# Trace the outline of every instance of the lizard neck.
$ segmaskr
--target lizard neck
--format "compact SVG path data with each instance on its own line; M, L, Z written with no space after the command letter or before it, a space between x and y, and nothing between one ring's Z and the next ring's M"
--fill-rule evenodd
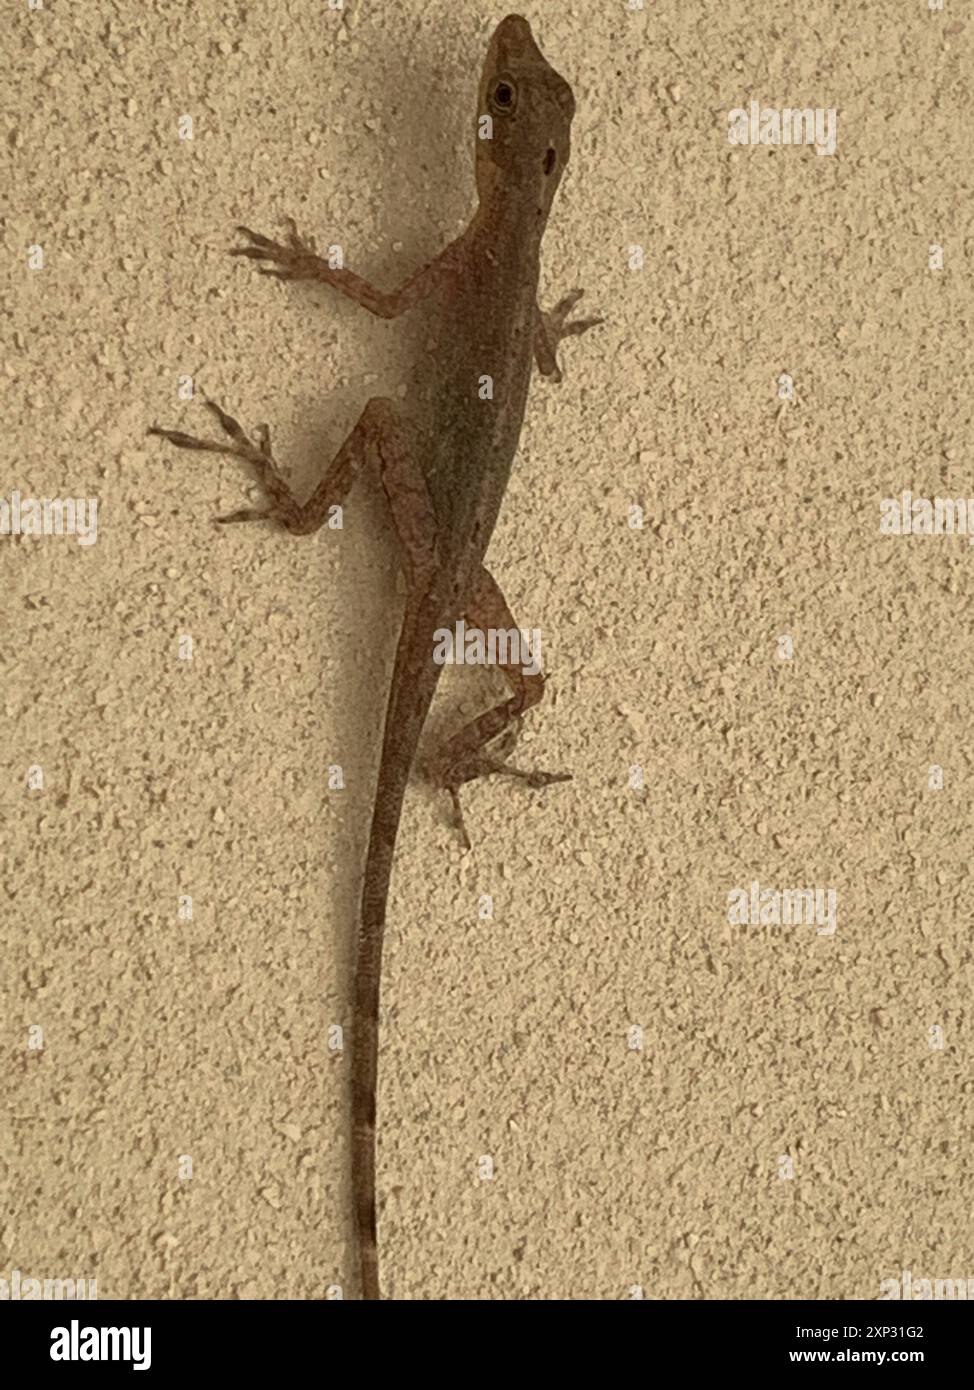
M518 260L539 260L541 243L547 221L548 209L540 205L536 191L495 183L488 189L483 191L470 229L476 236L488 238L495 246L516 248Z

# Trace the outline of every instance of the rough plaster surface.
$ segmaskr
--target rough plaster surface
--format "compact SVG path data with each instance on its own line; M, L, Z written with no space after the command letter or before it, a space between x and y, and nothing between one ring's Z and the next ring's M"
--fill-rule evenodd
M579 284L608 325L564 347L565 383L534 382L521 451L489 560L521 623L542 628L549 697L521 738L520 763L573 770L575 781L537 796L496 780L467 793L474 852L463 855L440 797L419 781L407 799L388 919L380 1087L380 1237L386 1293L392 1298L627 1298L875 1298L886 1275L974 1276L971 1236L971 551L965 539L880 536L881 497L972 495L970 20L955 1L774 7L562 0L523 8L578 100L572 160L544 246L544 302ZM182 373L251 426L267 419L299 492L309 489L371 393L395 393L418 342L322 289L264 281L224 253L238 221L273 233L286 213L379 284L391 286L458 232L473 206L470 134L476 70L502 5L452 0L384 4L119 2L51 0L7 15L4 31L4 455L0 495L99 497L98 540L2 538L2 959L6 1103L0 1272L97 1277L100 1297L313 1298L355 1282L346 1175L345 1059L328 1049L328 1027L347 1021L353 926L399 596L391 525L371 484L354 493L343 530L296 541L261 526L218 531L209 518L256 495L239 466L144 439L151 422L203 432L203 406L177 398ZM726 112L749 101L838 108L838 153L730 146ZM838 930L728 924L727 893L752 882L838 889ZM494 685L466 671L443 682L433 731L485 707ZM777 399L779 373L793 376L795 401ZM929 243L943 244L944 270L928 270ZM345 791L327 790L330 765L345 769Z

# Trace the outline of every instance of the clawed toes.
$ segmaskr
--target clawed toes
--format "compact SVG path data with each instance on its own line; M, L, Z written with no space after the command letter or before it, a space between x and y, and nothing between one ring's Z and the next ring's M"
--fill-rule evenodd
M562 298L558 303L544 318L548 334L557 341L569 336L577 336L606 321L601 317L592 317L568 322L568 316L583 296L584 291L577 288Z
M220 446L215 446L208 441L202 440L179 431L169 430L156 426L152 426L147 431L147 435L162 437L178 447L194 449L212 449Z
M208 397L204 397L204 402L207 408L214 414L225 431L236 442L250 447L250 441L237 420L226 412L214 401Z
M213 519L216 524L224 525L259 520L273 519L275 515L274 509L243 509Z
M551 318L558 322L564 321L568 314L585 294L583 289L575 289L561 299L551 312Z
M196 438L180 431L164 429L154 425L147 434L160 436L178 447L211 452L238 459L255 471L259 484L272 503L270 507L242 509L214 518L215 523L222 525L261 520L277 520L294 534L302 534L302 513L281 474L271 452L270 428L266 423L258 425L255 432L256 443L252 441L239 422L212 399L203 397L206 407L216 418L228 438L221 441Z
M225 453L238 453L248 458L254 451L254 447L238 422L211 399L204 398L205 406L214 414L227 435L233 440L236 447L232 448L223 443L199 438L180 431L166 429L154 425L148 429L147 434L161 437L178 447L205 451ZM261 426L263 447L270 441L266 426Z
M237 227L236 231L250 240L251 245L230 248L229 255L274 263L283 268L276 269L265 265L259 267L259 273L282 279L292 278L293 270L288 264L298 258L314 255L314 243L301 238L293 219L289 217L285 219L287 229L287 245L283 245L242 225Z
M279 249L272 240L240 224L235 230L239 233L247 237L255 244L253 248L235 248L230 254L252 254L256 248Z
M552 773L536 771L525 775L525 779L530 787L534 789L540 789L553 784L566 782L572 780L572 774L566 773Z
M288 240L292 249L302 254L312 253L315 249L313 240L309 238L307 242L299 233L295 220L288 216L285 220L288 230Z
M561 330L561 337L577 336L586 332L590 329L606 322L605 318L599 317L593 317L587 319L571 321L565 324Z
M451 797L454 816L454 827L460 835L464 847L468 852L473 848L466 828L461 806L458 787L448 785L447 790Z
M572 780L572 774L537 770L527 771L516 767L507 762L499 762L492 765L490 770L499 775L509 777L522 782L532 789L543 789L547 786Z

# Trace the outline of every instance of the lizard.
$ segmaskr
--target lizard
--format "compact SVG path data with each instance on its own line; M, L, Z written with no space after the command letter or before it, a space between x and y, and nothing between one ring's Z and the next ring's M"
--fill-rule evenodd
M511 630L516 626L502 592L483 563L518 447L532 367L560 381L557 344L604 321L569 318L582 293L575 289L546 314L537 306L541 242L552 203L569 157L574 98L569 84L547 63L524 17L508 14L492 33L479 84L475 172L478 206L465 231L396 290L385 293L346 268L331 266L288 218L286 239L280 243L242 226L238 231L248 242L230 253L257 262L258 271L283 280L326 283L382 319L392 319L424 302L438 313L439 342L404 401L372 397L308 500L299 504L273 455L269 428L259 425L254 441L218 403L205 400L227 438L212 440L154 426L148 431L179 447L231 455L254 470L267 504L215 518L222 524L272 519L294 536L313 534L343 500L363 467L377 468L402 550L406 597L388 701L364 872L355 955L352 1020L351 1131L352 1196L362 1297L380 1299L376 1220L376 1098L381 962L389 883L405 791L442 666L433 662L434 633L463 618L472 626ZM500 773L520 778L536 789L567 778L564 774L520 771L496 754L543 695L544 675L499 661L512 694L451 737L432 764L433 780L451 794L455 824L468 848L458 788L477 777Z

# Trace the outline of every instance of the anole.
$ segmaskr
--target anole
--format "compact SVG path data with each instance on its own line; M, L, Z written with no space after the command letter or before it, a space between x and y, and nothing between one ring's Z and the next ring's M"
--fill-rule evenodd
M556 350L560 338L581 333L602 320L568 320L581 291L571 293L546 315L537 306L540 248L550 208L569 156L574 100L570 87L542 56L526 19L512 14L499 23L490 41L479 88L475 170L479 206L466 231L396 291L383 292L344 268L334 268L300 237L292 222L285 245L241 227L249 243L232 253L259 262L262 273L290 281L309 280L328 284L381 318L391 319L424 302L437 317L438 341L411 395L401 402L372 398L309 499L299 504L273 457L267 426L260 426L255 443L218 404L207 402L229 440L211 441L156 427L149 431L180 447L232 455L255 469L268 505L217 518L226 523L271 518L295 536L318 531L365 465L377 467L401 543L407 594L391 684L365 869L357 941L352 1022L352 1185L363 1298L379 1298L375 1187L375 1134L380 972L387 896L404 793L442 667L433 661L434 634L463 618L471 628L511 630L516 626L501 591L483 564L519 441L533 358L542 374L560 380ZM457 791L464 782L495 772L515 776L538 788L565 779L557 774L519 771L488 750L503 732L515 733L522 715L542 698L543 676L504 665L512 695L450 738L434 765L435 779L452 797L456 821L465 838Z

